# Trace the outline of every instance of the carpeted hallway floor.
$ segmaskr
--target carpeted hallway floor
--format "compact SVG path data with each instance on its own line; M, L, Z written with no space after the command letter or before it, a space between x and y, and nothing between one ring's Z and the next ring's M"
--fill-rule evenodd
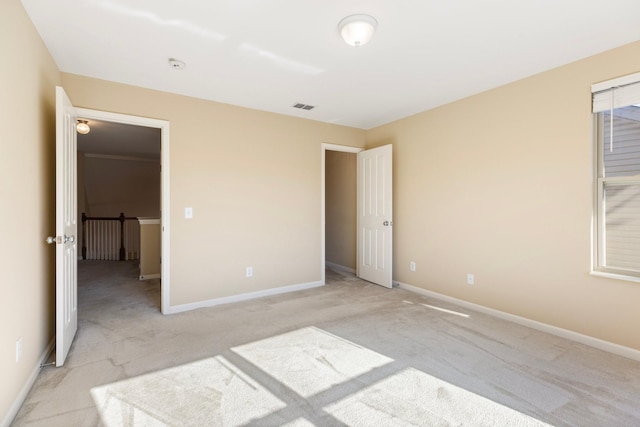
M83 261L79 263L79 331L64 368L44 367L15 421L15 426L220 425L288 426L481 425L640 426L640 363L400 289L389 290L329 270L325 287L167 316L159 313L159 281L138 282L135 264L124 262Z

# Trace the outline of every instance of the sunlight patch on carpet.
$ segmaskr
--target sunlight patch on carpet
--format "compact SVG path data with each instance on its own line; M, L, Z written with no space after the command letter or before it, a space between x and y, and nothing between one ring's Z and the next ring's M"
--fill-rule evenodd
M308 397L350 380L393 361L392 359L314 327L307 327L277 336L232 348L233 351L303 397Z
M409 366L404 365L388 357L315 327L308 327L232 348L228 357L218 356L94 388L91 392L105 427L164 426L205 426L278 425L288 427L307 427L316 425L378 426L455 426L466 425L471 426L550 427L548 424Z
M552 427L545 423L502 405L412 368L408 368L324 408L326 411L349 426L365 426L371 420L375 420L379 425L392 426L423 425L428 426L503 426L518 427L541 426Z
M121 426L166 426L241 425L255 418L260 418L286 406L283 402L238 369L222 356L210 358L95 388L90 391L106 427Z
M282 425L281 427L315 427L315 425L309 421L303 418L296 418L296 419L292 421Z

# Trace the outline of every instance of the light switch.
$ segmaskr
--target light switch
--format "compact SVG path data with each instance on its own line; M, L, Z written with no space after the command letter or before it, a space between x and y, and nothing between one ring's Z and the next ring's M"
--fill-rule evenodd
M186 207L185 210L185 218L188 219L192 219L193 217L193 209L190 207Z

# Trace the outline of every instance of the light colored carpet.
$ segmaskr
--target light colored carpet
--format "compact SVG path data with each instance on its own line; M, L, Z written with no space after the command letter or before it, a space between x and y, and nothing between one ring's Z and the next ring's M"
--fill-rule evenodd
M557 426L640 426L640 363L400 289L389 290L329 270L325 287L168 316L159 314L159 282L136 280L136 267L128 262L80 262L79 331L64 368L44 368L13 425L20 426L218 426L341 426L345 425L508 426L552 425Z
M326 412L325 418L329 425L369 426L374 424L388 426L548 426L542 422L412 368L404 369L380 381L369 384L365 374L394 361L387 357L314 327L307 327L230 349L269 377L282 388L280 396L293 394L304 399L317 413ZM280 414L287 407L286 403L224 357L218 356L95 388L91 392L105 424L112 427L144 425L170 426L187 425L194 426L217 425L231 426L256 425L311 425L301 416L290 421L287 414ZM316 397L348 382L353 382L359 391L335 398L334 403L321 407L313 407L317 401Z
M211 358L91 389L103 422L109 426L173 426L186 425L190 426L225 425L239 426L283 408L285 404L221 356Z

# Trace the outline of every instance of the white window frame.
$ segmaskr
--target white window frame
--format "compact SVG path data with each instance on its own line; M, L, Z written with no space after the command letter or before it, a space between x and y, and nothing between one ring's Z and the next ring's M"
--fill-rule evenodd
M604 122L601 112L640 103L640 73L629 75L592 85L593 102L592 107L593 116L594 162L594 216L592 238L593 245L592 266L591 274L613 278L640 282L640 271L629 269L619 269L607 267L605 257L606 252L605 201L605 187L613 185L640 185L640 175L608 177L603 176L604 164L603 156L604 150L604 140L603 136Z

